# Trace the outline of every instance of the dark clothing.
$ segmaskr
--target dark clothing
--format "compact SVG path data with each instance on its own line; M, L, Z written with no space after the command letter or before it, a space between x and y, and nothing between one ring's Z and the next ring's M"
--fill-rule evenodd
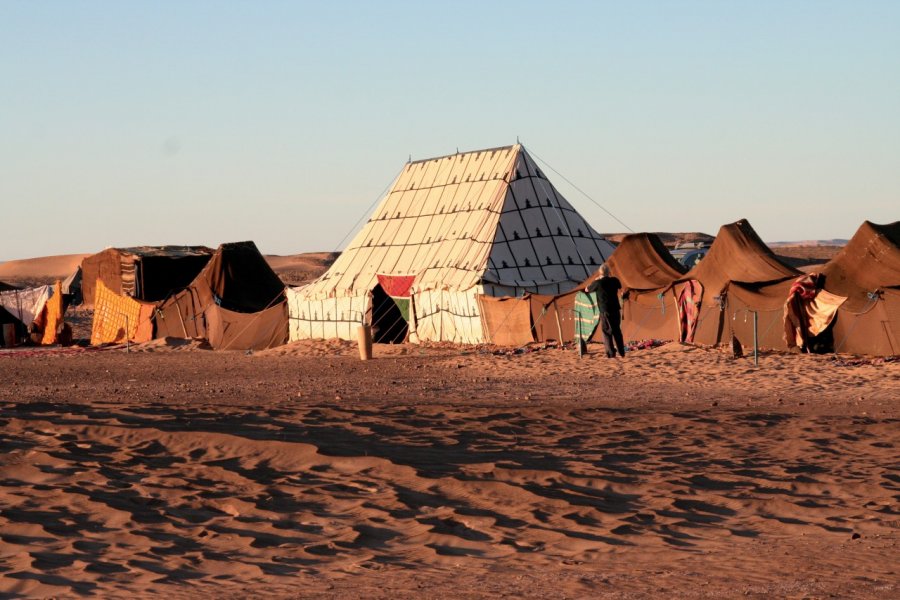
M596 292L600 316L600 326L607 357L615 357L617 353L621 356L625 356L625 347L620 325L621 319L621 314L618 293L622 288L620 281L616 278L611 276L599 278L588 287L588 292Z
M607 357L612 358L616 356L617 350L619 355L624 357L625 353L625 347L620 326L620 318L617 312L615 315L608 313L601 315L600 326Z
M622 288L620 281L615 277L610 276L608 277L603 277L593 282L588 288L588 292L596 292L597 296L599 310L603 314L620 314L620 307L618 293Z

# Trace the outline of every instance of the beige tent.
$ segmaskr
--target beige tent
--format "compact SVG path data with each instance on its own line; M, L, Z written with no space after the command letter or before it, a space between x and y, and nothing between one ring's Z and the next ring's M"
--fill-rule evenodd
M408 163L368 222L327 272L307 287L288 291L292 339L355 338L357 326L364 321L373 325L376 341L450 341L460 343L480 343L485 341L477 296L516 296L525 293L559 294L574 288L600 266L614 250L557 191L521 145L458 154Z

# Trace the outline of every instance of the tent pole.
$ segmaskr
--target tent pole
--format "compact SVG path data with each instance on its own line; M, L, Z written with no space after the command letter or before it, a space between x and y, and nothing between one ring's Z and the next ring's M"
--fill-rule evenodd
M185 339L189 338L186 328L185 323L183 317L181 313L180 305L178 295L175 295L174 298L176 306L178 316L179 316L180 323L182 327Z
M759 360L758 337L758 311L753 311L753 325L754 347L754 362L756 367L760 366L759 365Z

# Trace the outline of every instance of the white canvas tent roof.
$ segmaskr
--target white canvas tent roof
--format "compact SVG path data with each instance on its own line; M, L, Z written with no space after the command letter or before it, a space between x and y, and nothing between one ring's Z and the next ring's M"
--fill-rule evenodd
M329 270L303 291L309 296L318 298L365 293L377 283L375 274L416 276L412 292L430 289L468 289L478 284L492 284L521 291L560 293L586 279L611 253L614 247L599 235L557 191L521 145L451 155L408 163L381 204Z

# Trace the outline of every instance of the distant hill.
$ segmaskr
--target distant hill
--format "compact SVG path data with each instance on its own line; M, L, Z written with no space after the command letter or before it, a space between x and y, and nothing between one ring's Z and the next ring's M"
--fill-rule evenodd
M769 245L777 257L786 264L802 270L806 267L813 265L817 265L826 263L840 251L843 246L837 245L801 245L799 242L797 245L781 246L777 246Z
M0 264L0 281L23 287L51 284L57 279L64 279L74 272L79 266L84 257L90 254L70 254L8 261Z
M286 285L296 286L311 282L325 272L340 254L333 252L319 252L317 253L304 253L284 256L276 255L266 255L265 257L270 266Z
M652 232L658 236L666 247L673 248L678 244L683 243L695 243L699 242L706 243L711 243L715 238L715 236L700 232ZM602 237L617 244L629 233L604 233Z
M846 245L849 240L845 239L831 239L827 240L816 240L794 241L767 242L767 245L771 248L802 247L813 247L817 246L834 247L841 247Z

